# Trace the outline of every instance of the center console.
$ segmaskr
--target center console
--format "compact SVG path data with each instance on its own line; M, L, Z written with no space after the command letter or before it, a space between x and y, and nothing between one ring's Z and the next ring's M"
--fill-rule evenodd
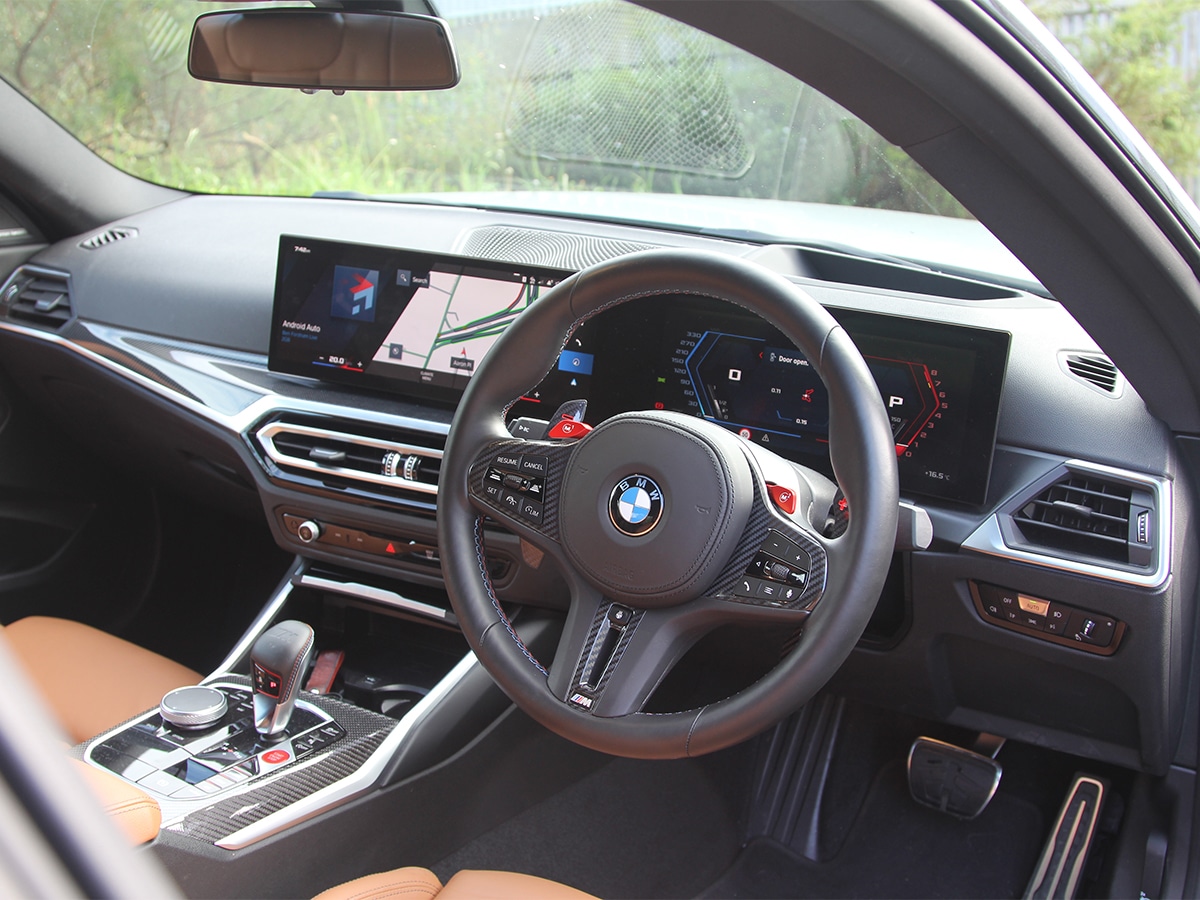
M485 678L458 631L378 603L367 593L355 597L351 584L329 586L335 573L325 571L314 588L306 562L300 564L268 603L253 626L218 669L199 686L168 692L160 708L148 711L77 748L85 762L132 783L159 802L164 839L194 841L225 850L240 850L375 789L380 789L466 743L508 705ZM320 691L300 690L313 649L344 652L345 662Z

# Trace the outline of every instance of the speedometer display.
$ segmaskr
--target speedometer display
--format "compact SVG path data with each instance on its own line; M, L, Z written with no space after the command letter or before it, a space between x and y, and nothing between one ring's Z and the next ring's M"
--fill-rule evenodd
M824 385L809 362L778 330L737 307L717 301L681 295L626 303L590 322L573 336L571 352L587 351L595 360L589 391L589 421L596 422L627 409L658 408L698 415L795 461L832 474L828 443L829 401ZM830 309L856 342L876 382L890 419L903 491L978 504L984 501L990 472L998 409L1009 343L1007 333L848 310ZM535 394L547 404L559 399L546 383ZM536 415L543 410L521 408L520 415Z

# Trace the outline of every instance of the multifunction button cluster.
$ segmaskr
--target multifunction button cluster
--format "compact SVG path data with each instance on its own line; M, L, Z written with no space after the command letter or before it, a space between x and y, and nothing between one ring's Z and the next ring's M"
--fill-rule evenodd
M787 605L798 600L803 592L812 568L812 561L809 553L794 542L780 533L772 530L748 567L744 575L735 585L734 592L736 596L763 600L776 605Z
M1087 649L1099 650L1112 647L1120 624L1114 618L1001 587L977 582L976 587L983 615L987 618L1019 627L1022 631L1060 638Z
M483 494L490 502L513 515L537 526L543 521L545 481L549 463L546 456L531 454L524 455L501 453L496 455L488 469L483 482Z

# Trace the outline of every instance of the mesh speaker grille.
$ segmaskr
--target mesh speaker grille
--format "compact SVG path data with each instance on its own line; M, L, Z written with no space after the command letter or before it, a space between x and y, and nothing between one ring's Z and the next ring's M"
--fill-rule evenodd
M651 244L527 228L506 226L488 226L472 230L468 233L461 251L462 255L507 262L577 270L627 254L654 248Z

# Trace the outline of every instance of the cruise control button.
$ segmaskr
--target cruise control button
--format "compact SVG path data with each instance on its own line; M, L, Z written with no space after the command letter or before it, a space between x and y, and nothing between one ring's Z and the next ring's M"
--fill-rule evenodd
M523 498L520 502L520 507L519 512L522 517L532 523L538 524L542 521L543 513L543 505L531 499Z
M494 464L503 468L515 471L520 470L520 456L509 454L498 454L494 460Z
M494 503L500 503L504 491L500 485L490 481L484 481L483 490L484 497Z
M526 485L525 479L516 474L505 474L503 480L503 485L507 488L514 490L520 491L524 489Z
M548 466L548 458L544 456L527 455L522 457L521 464L521 472L528 476L539 477L543 477L547 474Z

